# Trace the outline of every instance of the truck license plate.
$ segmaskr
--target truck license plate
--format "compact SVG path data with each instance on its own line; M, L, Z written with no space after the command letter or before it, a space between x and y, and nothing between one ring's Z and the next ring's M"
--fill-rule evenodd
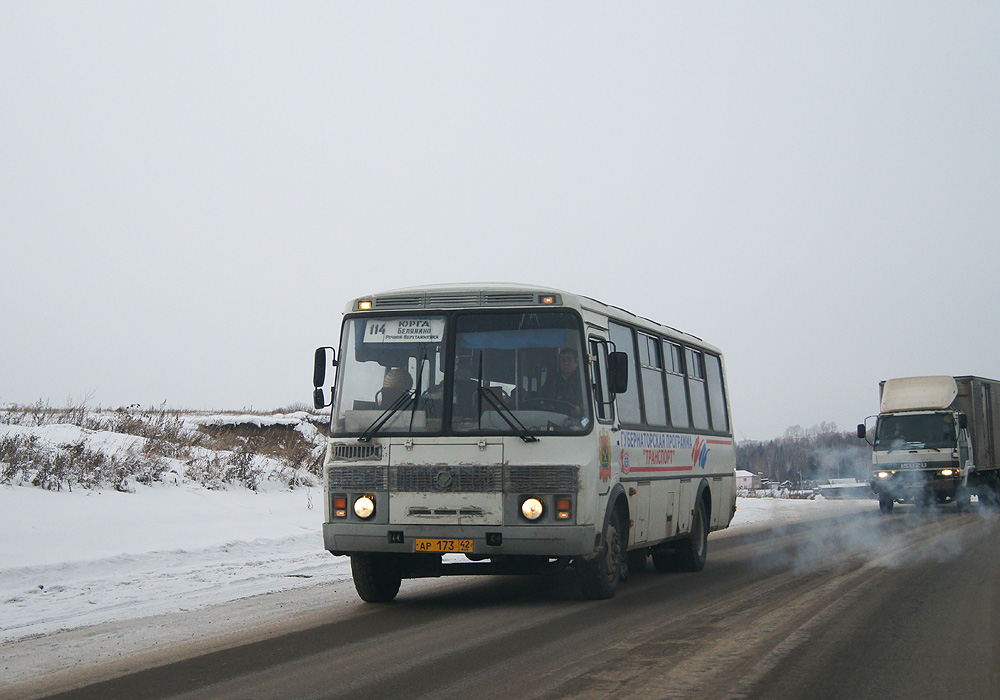
M438 539L416 538L414 547L416 552L449 553L473 553L473 540L469 539Z

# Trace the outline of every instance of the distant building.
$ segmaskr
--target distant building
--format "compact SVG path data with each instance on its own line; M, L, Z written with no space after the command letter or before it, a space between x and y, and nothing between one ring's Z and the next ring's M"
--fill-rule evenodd
M853 478L834 478L828 480L829 484L819 485L814 490L815 493L822 496L827 499L859 499L872 498L874 494L869 484L865 482L860 482Z
M761 487L761 476L746 470L736 470L736 484L737 488L757 489Z

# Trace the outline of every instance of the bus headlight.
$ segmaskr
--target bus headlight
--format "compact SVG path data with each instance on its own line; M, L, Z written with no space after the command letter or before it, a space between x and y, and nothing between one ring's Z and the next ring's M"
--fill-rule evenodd
M940 471L941 476L948 477L952 476L955 472L951 469L944 469Z
M881 471L876 475L881 479L885 479L889 477L890 473L886 471Z
M368 519L374 514L375 506L374 497L367 495L365 495L358 498L354 503L354 511L357 516L362 519Z
M522 501L521 507L521 511L524 517L530 521L534 521L538 519L542 516L544 510L543 505L539 499L533 497L529 497Z

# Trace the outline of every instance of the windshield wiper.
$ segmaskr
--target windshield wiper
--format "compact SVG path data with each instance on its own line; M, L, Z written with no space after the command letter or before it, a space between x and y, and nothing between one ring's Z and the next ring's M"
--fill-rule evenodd
M382 428L394 414L403 409L405 405L411 401L415 401L416 395L411 390L402 394L370 425L366 429L359 437L359 442L367 442L371 440L372 435Z
M517 436L527 443L539 441L539 438L530 434L528 430L504 401L494 393L491 389L479 386L479 394L481 398L485 398L498 414L508 425Z

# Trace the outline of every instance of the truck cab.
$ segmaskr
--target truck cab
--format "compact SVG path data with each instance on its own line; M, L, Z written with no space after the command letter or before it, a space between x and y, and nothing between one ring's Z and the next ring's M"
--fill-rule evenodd
M877 418L873 443L873 471L871 481L872 490L878 495L881 511L886 512L891 510L895 502L923 505L952 502L963 508L969 503L968 476L972 462L965 414L953 411L925 411L882 412Z

